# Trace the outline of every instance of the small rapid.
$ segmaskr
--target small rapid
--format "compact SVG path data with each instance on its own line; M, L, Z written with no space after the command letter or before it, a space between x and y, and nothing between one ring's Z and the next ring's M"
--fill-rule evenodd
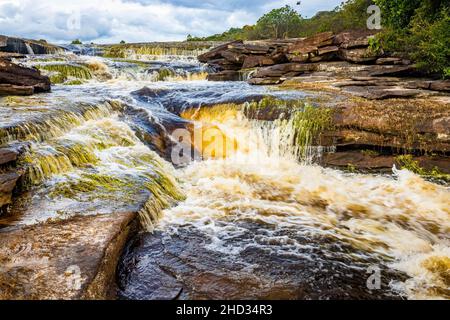
M330 299L435 298L450 299L450 218L450 188L427 181L411 172L394 168L391 174L382 175L349 173L321 167L318 163L324 152L332 152L334 147L321 147L321 134L329 124L334 101L343 98L326 92L322 95L259 86L253 87L244 82L206 82L208 69L191 58L197 51L148 49L141 51L124 51L119 58L68 55L30 56L24 64L38 68L50 76L55 84L51 93L27 98L10 97L2 100L0 138L2 144L27 143L25 152L19 160L25 170L21 184L23 191L9 216L0 220L0 232L14 227L70 218L77 215L106 214L113 212L139 212L142 232L129 242L118 269L119 297L125 299ZM179 164L173 161L173 151L178 142L173 132L180 129L188 132L189 161ZM379 285L371 286L370 277L374 270L382 276ZM276 104L280 101L302 101L293 107ZM326 104L325 112L317 109Z

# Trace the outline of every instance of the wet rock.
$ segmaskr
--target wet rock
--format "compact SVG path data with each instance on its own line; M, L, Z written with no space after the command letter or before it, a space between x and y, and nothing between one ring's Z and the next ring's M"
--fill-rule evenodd
M209 61L209 65L213 68L220 72L220 71L227 70L232 70L237 71L241 69L242 65L242 63L240 64L231 62L228 60L223 58L221 59L217 59Z
M25 55L16 53L0 52L0 60L4 60L11 61L11 59L20 59L25 58Z
M120 265L118 278L119 296L124 299L217 299L221 300L254 299L399 299L384 283L382 289L375 292L367 289L367 266L371 264L370 259L364 260L364 253L360 252L359 257L349 245L316 234L309 237L303 235L304 230L291 230L287 228L280 228L276 232L276 237L292 239L301 245L300 252L295 254L289 253L285 243L278 242L267 243L254 241L264 237L270 227L264 224L235 222L234 226L246 231L242 235L224 240L224 247L234 247L238 245L243 249L236 254L215 251L209 248L211 244L209 238L191 226L179 227L176 233L165 233L157 230L154 234L142 234L135 239L125 253L123 261ZM402 279L404 275L383 267L383 275L388 279Z
M12 203L12 193L15 187L18 180L21 176L22 175L17 172L7 172L9 173L4 173L0 174L0 215L5 209L5 207Z
M3 165L16 160L19 154L16 150L9 148L0 148L0 165Z
M19 86L7 84L0 84L0 96L4 96L13 95L22 96L33 95L34 93L34 87L30 86Z
M115 276L116 266L128 236L135 228L134 222L136 215L132 213L116 213L116 214L82 217L76 217L66 221L50 222L8 231L1 231L0 242L0 299L30 299L34 300L49 299L103 299L114 298L115 294L113 285Z
M392 168L395 163L395 157L388 155L373 155L359 151L350 151L346 152L329 153L325 154L321 160L321 164L327 166L341 168L347 168L352 165L355 169L368 171L375 170L383 170L387 171L392 170Z
M208 80L213 81L238 81L240 78L239 72L231 70L226 70L217 73L211 74L208 75Z
M0 60L0 89L3 93L3 95L16 94L22 94L27 95L35 93L50 91L50 80L48 77L41 75L39 70L23 67L5 60Z
M345 151L353 149L387 149L387 152L397 152L402 151L412 153L429 153L445 154L450 151L450 112L448 104L419 99L405 100L392 100L388 102L376 100L372 101L364 100L356 102L343 102L341 106L336 106L333 118L333 130L324 134L323 141L324 145L333 145Z

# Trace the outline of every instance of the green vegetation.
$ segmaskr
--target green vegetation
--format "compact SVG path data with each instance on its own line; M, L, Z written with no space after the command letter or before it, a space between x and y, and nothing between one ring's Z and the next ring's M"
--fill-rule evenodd
M303 37L322 32L330 31L337 32L352 29L362 29L366 28L366 21L369 16L366 11L368 6L372 4L372 0L350 0L343 3L338 7L331 11L326 11L318 12L313 18L304 18L296 11L292 7L288 6L273 10L261 17L255 25L250 26L248 25L241 28L232 28L224 33L202 38L194 37L189 35L187 41L221 41L244 40L253 40L273 38Z
M305 156L306 152L306 149L316 143L320 145L320 137L323 132L330 129L332 125L332 108L315 107L308 104L305 104L303 108L298 112L295 113L291 119L295 133L296 145L302 147L301 151Z
M157 81L163 81L167 80L171 77L173 77L176 75L175 71L169 68L166 68L164 67L158 70Z
M373 4L378 5L382 11L381 19L383 30L370 44L371 49L377 52L383 49L388 52L399 53L416 62L419 68L431 74L439 75L444 78L450 78L450 2L446 0L347 0L332 11L323 11L310 18L304 18L290 6L275 9L261 17L255 25L233 28L223 33L201 38L189 35L187 41L215 41L254 40L272 38L303 37L310 36L317 33L329 31L336 33L349 30L366 30L366 23L369 16L366 9Z
M418 161L414 160L412 155L402 155L397 157L396 158L396 162L400 167L402 169L406 169L412 172L429 179L435 180L439 180L447 182L450 182L450 175L443 173L436 167L431 170L426 169L421 167Z
M80 45L83 43L78 39L76 39L72 41L71 44L76 45Z
M83 66L70 64L47 64L45 65L37 65L36 68L50 72L49 78L53 84L59 84L64 83L68 80L88 80L93 78L93 76L89 69ZM81 84L76 82L74 83L68 83L71 84Z
M379 37L384 48L389 51L399 52L403 52L409 57L417 63L418 67L430 73L435 73L448 78L450 77L450 2L443 0L374 0L376 4L380 6L382 10L383 23L385 28Z

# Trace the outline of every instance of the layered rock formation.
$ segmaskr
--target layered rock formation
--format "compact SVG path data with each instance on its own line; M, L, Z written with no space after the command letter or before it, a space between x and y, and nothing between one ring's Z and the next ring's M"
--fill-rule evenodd
M11 37L0 35L0 51L4 52L24 54L51 54L64 51L65 50L61 47L50 44L43 40L38 41L18 38Z
M450 111L449 104L435 99L394 99L388 100L389 106L384 102L360 99L345 100L334 107L332 129L322 134L322 144L336 147L336 152L325 154L322 160L324 165L343 168L352 168L364 170L390 171L394 164L399 168L405 166L412 170L419 170L425 175L430 175L434 172L436 177L450 174ZM404 163L406 159L410 163ZM416 166L417 168L407 167Z
M0 216L2 213L6 213L8 205L11 205L13 192L19 179L20 179L24 172L21 168L17 167L16 163L20 155L24 152L26 148L26 144L9 144L11 145L1 146L0 149Z
M9 95L31 95L35 93L46 92L50 91L51 87L50 79L48 77L41 75L40 70L23 67L4 59L0 55L0 96Z
M249 84L259 85L280 84L291 80L315 82L321 79L310 77L325 77L329 80L345 80L336 85L336 90L369 99L383 99L395 97L413 97L424 93L436 91L441 92L449 92L450 81L415 78L423 75L415 68L411 61L398 57L391 56L383 51L377 43L372 32L347 32L336 35L326 32L304 39L291 39L279 41L259 41L249 42L237 41L222 45L198 57L200 62L208 63L216 72L209 75L209 80L215 81L238 80L248 79Z

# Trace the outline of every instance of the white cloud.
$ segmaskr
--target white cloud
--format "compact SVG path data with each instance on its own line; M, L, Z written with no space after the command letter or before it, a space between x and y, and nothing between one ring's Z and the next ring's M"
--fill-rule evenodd
M0 0L0 33L8 35L38 39L42 38L54 42L67 42L76 38L86 41L105 43L123 40L129 42L152 41L183 40L187 34L202 36L222 32L230 28L255 23L260 16L271 9L287 4L295 6L296 0L284 0L280 1L268 0L161 0L80 0L71 2L56 0ZM299 9L302 14L310 16L316 11L334 8L341 0L303 0Z

